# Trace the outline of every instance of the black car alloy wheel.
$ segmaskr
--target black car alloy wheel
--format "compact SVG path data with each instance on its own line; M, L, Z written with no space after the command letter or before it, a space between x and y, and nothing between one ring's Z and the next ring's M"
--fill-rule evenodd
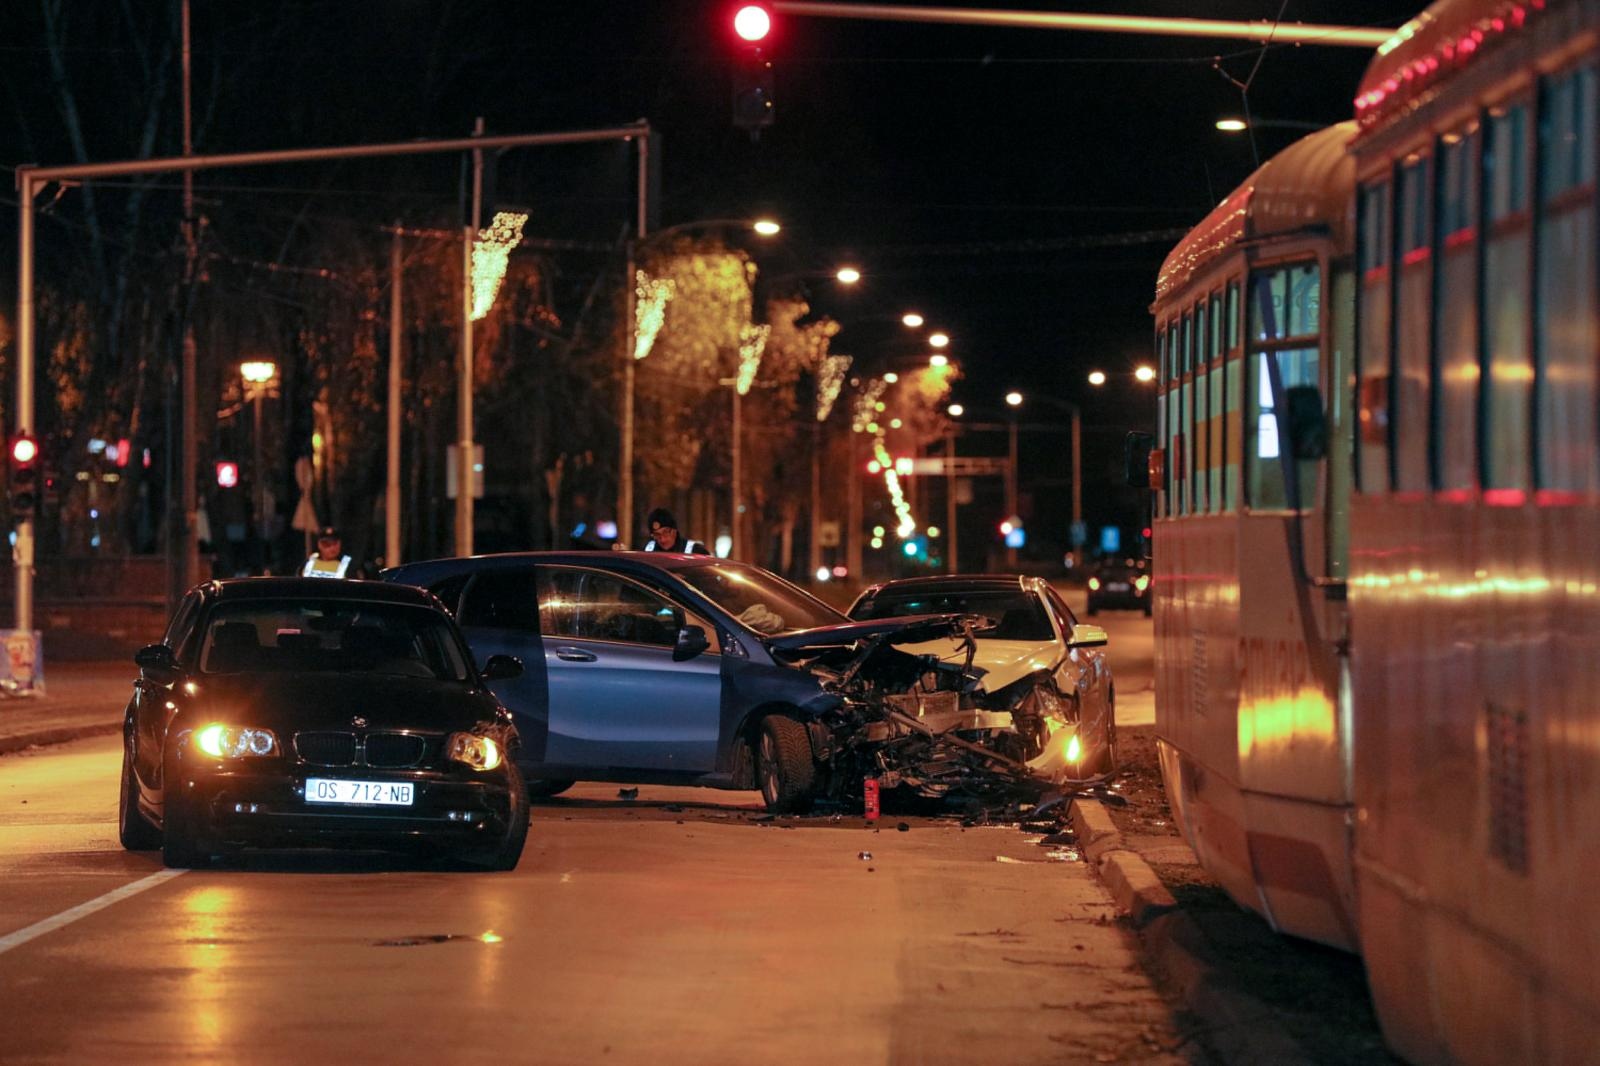
M772 715L763 720L757 740L756 767L758 784L768 809L774 812L792 812L801 810L806 806L815 775L815 765L805 727L795 720L779 715Z

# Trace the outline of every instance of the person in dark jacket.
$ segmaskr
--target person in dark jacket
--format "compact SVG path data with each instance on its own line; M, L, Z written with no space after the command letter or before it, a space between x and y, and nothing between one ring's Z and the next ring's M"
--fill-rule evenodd
M652 537L643 550L707 555L711 554L704 543L685 537L678 528L676 518L666 508L656 508L649 513L647 520L647 528Z

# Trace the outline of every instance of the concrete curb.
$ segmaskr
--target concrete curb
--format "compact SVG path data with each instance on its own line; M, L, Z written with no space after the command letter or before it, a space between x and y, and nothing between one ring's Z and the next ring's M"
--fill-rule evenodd
M1072 800L1068 814L1084 855L1094 866L1119 909L1129 917L1170 988L1201 1024L1204 1041L1230 1066L1262 1066L1311 1062L1307 1054L1282 1026L1273 1009L1230 986L1225 975L1209 962L1205 933L1180 906L1147 862L1127 845L1103 803L1082 797Z
M121 730L123 721L119 720L39 729L30 732L0 737L0 756L36 746L46 746L66 743L84 738L114 734Z

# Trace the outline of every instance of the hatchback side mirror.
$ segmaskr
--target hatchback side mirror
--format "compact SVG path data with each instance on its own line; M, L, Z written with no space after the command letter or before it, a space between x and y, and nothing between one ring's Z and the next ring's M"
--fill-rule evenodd
M159 684L170 684L176 680L180 672L175 654L171 648L164 644L153 644L142 648L134 655L134 660L146 678Z
M703 627L696 625L684 625L679 629L672 655L673 661L681 662L694 658L708 650L710 644Z
M1071 636L1070 645L1074 647L1102 647L1107 645L1109 638L1106 630L1099 626L1083 624L1078 624L1073 627Z
M502 654L490 655L480 672L485 681L511 680L522 676L524 672L524 666L521 660L514 656Z

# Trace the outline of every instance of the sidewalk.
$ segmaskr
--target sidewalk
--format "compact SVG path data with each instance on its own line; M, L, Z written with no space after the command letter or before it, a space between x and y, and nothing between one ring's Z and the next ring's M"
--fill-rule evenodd
M0 756L36 745L58 744L88 736L113 734L118 731L137 670L129 659L112 661L46 663L45 696L0 698Z

